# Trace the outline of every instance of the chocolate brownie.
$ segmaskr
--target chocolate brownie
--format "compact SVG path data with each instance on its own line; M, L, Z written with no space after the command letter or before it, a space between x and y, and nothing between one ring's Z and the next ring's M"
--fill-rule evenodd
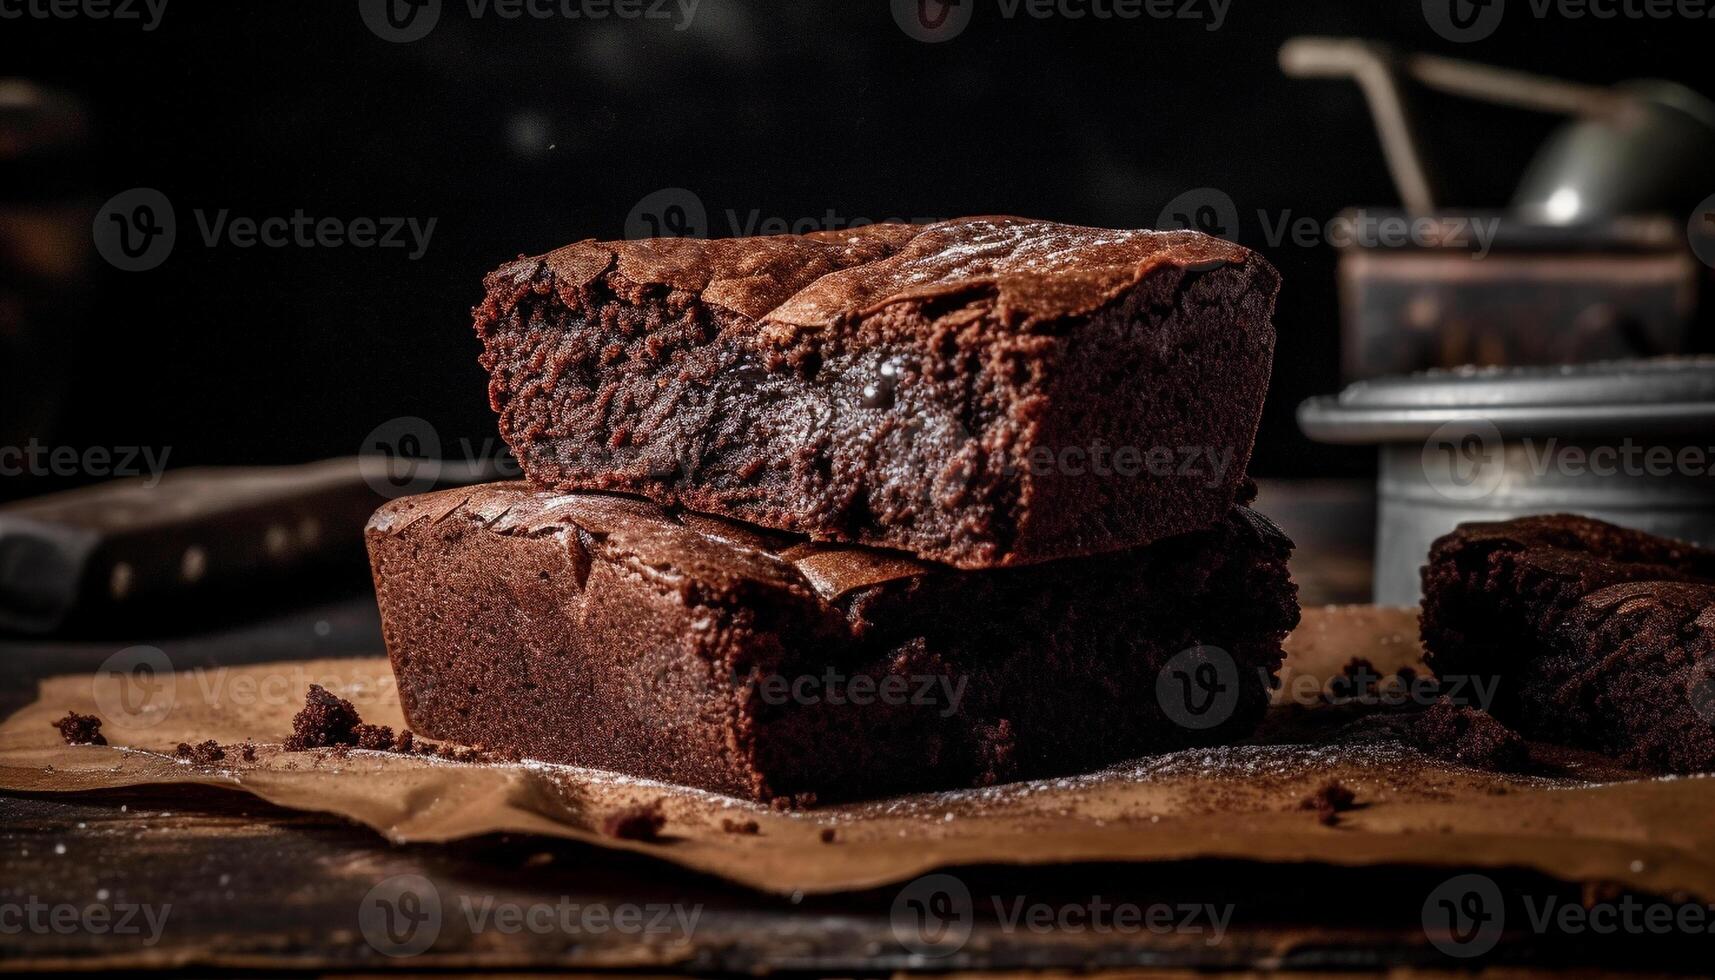
M374 515L367 534L385 636L409 724L429 737L506 749L526 757L595 767L763 800L824 801L914 789L974 785L1083 768L1148 752L1243 737L1260 720L1297 606L1286 563L1292 545L1270 522L1244 508L1233 508L1211 528L1120 553L970 573L863 547L820 544L720 518L667 511L648 501L614 495L554 492L508 482L394 501ZM1170 658L1200 644L1225 650L1224 672L1203 688L1231 692L1220 711L1188 720L1163 709L1156 684Z
M1444 682L1456 678L1470 700L1489 683L1495 684L1490 714L1528 737L1606 751L1637 765L1665 771L1702 771L1715 768L1715 552L1580 516L1555 515L1465 525L1434 543L1423 577L1425 598L1421 622L1427 661Z
M1264 259L1234 244L1192 232L1117 231L990 216L922 225L875 225L843 232L720 240L583 241L536 258L521 258L490 274L474 320L502 433L532 483L564 490L614 490L826 540L894 548L970 570L1126 549L1217 523L1233 504L1248 461L1271 368L1277 273Z

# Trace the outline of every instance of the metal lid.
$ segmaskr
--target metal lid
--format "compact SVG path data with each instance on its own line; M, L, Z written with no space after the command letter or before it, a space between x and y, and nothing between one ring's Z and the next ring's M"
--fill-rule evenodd
M1674 357L1547 367L1467 367L1355 382L1338 395L1312 398L1300 405L1297 416L1301 430L1312 440L1333 443L1372 443L1422 440L1448 422L1482 420L1492 424L1503 437L1701 434L1715 441L1715 357Z

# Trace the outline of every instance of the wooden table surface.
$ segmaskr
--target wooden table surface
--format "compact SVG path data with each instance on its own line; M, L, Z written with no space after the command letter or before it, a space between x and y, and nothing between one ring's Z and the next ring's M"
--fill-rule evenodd
M283 810L235 792L198 787L68 795L0 795L0 965L27 970L308 974L461 970L884 973L901 970L1023 970L1158 967L1235 971L1276 965L1314 969L1458 967L1425 942L1418 900L1445 874L1423 869L1312 869L1214 864L956 870L977 900L970 938L951 956L923 958L903 945L901 889L795 900L753 892L651 861L567 842L525 837L497 837L437 846L393 846L368 830L328 816ZM1300 542L1294 569L1307 604L1365 599L1370 512L1366 488L1353 484L1270 485L1258 503ZM157 641L181 664L225 664L377 652L380 640L372 600L361 596L215 632ZM1103 903L1128 908L1201 906L1232 910L1232 921L1219 943L1195 932L1021 927L1005 922L1008 907L1085 908ZM92 669L117 648L116 643L0 643L0 710L29 701L40 676ZM1508 938L1492 956L1510 965L1677 965L1679 952L1638 944ZM1538 892L1567 887L1532 879Z

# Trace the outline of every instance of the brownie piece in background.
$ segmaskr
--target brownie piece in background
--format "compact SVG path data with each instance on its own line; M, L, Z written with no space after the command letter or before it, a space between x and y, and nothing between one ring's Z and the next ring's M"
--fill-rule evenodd
M394 501L375 514L367 534L386 640L409 726L427 736L761 799L848 799L916 789L975 785L1081 769L1154 751L1244 737L1263 716L1284 637L1299 615L1286 564L1291 544L1270 522L1236 507L1210 528L1140 549L1012 569L963 572L868 548L819 544L719 518L666 511L645 500L604 494L561 494L506 482ZM1231 712L1207 728L1185 727L1164 712L1156 687L1165 662L1200 643L1230 654Z
M1602 750L1649 769L1681 772L1715 770L1715 552L1571 514L1464 525L1435 543L1423 575L1425 597L1421 623L1427 663L1444 679L1454 677L1499 683L1490 713L1531 738Z
M506 265L490 275L474 321L501 431L532 483L564 490L614 490L826 540L894 548L963 568L1003 566L1124 549L1215 524L1232 507L1248 461L1271 369L1277 273L1264 259L1234 244L1192 232L1112 231L1000 216L792 236L715 240L585 241Z

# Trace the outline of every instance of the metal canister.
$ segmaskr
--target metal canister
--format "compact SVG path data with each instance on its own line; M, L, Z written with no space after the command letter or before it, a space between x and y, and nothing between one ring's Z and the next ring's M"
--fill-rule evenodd
M1557 367L1469 368L1431 371L1354 383L1337 395L1309 399L1297 410L1300 429L1319 442L1379 445L1378 495L1374 601L1385 604L1415 604L1420 598L1419 571L1434 540L1464 522L1501 520L1532 514L1569 512L1707 546L1715 546L1715 357L1619 361Z

